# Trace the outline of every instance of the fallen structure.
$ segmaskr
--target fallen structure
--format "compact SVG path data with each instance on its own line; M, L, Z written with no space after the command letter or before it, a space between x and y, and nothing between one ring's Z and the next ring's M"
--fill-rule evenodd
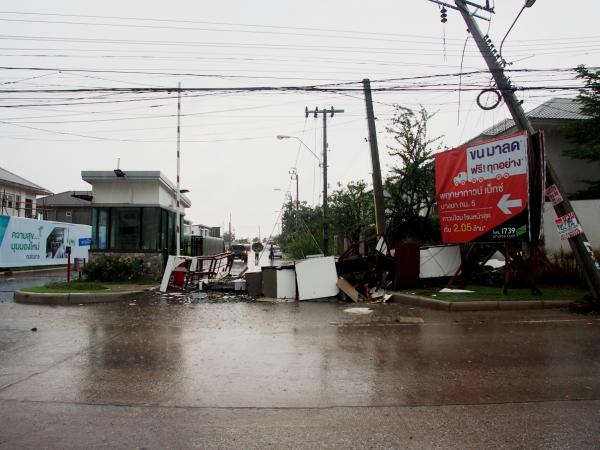
M226 252L211 256L188 257L170 255L163 276L160 288L160 292L188 293L196 298L207 298L206 291L232 291L258 297L263 296L274 299L303 301L335 297L342 293L342 297L357 303L364 302L380 302L386 300L385 289L393 283L394 261L389 252L385 240L381 238L370 253L363 255L359 252L361 243L357 243L340 257L315 255L302 260L279 265L262 266L259 271L247 272L247 266L237 275L231 275L234 257L233 252Z
M220 280L230 276L231 269L233 264L234 256L233 252L227 251L219 254L207 256L199 256L193 257L169 255L161 283L160 292L166 292L170 288L174 290L184 290L191 291L197 289L200 283L204 283L204 280L211 280L215 279Z

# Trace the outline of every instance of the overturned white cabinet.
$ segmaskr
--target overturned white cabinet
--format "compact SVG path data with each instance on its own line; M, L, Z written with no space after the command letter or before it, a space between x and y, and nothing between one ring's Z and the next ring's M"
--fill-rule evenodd
M294 266L283 266L279 267L275 266L266 266L262 268L262 291L264 296L269 298L290 299L296 299L296 278L294 268Z

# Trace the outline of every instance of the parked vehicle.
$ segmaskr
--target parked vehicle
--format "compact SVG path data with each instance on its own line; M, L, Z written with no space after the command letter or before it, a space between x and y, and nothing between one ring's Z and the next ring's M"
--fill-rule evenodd
M245 262L249 261L248 260L248 256L249 250L246 245L247 244L232 244L230 247L230 252L231 250L234 254L234 259L239 259Z
M282 251L280 247L276 245L273 245L273 258L282 258L283 256Z

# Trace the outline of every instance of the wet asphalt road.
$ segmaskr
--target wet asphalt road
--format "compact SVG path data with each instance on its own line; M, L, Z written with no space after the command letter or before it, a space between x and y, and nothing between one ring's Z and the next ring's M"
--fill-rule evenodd
M153 294L130 303L61 307L0 303L0 448L463 448L600 448L600 319L596 316L575 316L562 311L451 313L409 308L397 304L375 305L371 315L353 315L343 311L350 305L332 302L171 304Z
M25 287L41 286L51 282L66 281L66 270L36 276L17 274L13 276L5 276L0 273L0 302L13 301L13 295L14 291Z

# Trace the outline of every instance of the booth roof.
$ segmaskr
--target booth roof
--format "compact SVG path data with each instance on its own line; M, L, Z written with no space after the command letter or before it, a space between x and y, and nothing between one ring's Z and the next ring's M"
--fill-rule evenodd
M94 182L103 181L116 181L121 180L124 182L148 181L155 180L160 182L175 195L176 191L176 186L160 171L131 171L120 171L118 175L116 171L82 171L81 174L83 180L93 185ZM184 206L187 207L191 206L191 200L183 194L181 194L181 200Z

